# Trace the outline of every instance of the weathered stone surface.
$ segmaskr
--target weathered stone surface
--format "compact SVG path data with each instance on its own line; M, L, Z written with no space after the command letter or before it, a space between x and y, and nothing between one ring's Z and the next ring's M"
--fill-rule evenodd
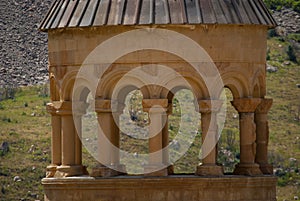
M150 178L121 176L113 178L97 179L90 177L67 178L61 179L43 179L43 183L45 191L45 201L58 201L62 200L67 201L82 201L80 200L91 201L97 200L106 201L117 201L121 200L136 201L158 201L160 200L167 201L238 201L242 200L249 201L272 201L276 200L276 177L268 176L254 177L234 176L212 177L182 176L156 177Z

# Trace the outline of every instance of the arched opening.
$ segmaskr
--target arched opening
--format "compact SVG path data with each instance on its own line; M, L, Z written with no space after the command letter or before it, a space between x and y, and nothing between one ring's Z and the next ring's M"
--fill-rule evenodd
M188 89L181 89L176 91L172 99L172 112L169 116L169 154L171 163L174 163L174 174L186 174L195 172L195 168L199 162L199 152L201 145L200 120L200 113L198 112L194 95L192 91Z
M98 124L97 119L97 115L94 109L95 102L95 98L90 91L86 88L82 91L82 92L80 96L80 100L88 104L86 111L86 112L81 118L82 129L81 132L82 154L82 163L87 167L87 171L91 173L93 167L98 163L96 159L97 158L98 148L98 141L97 126Z
M149 152L148 136L149 132L148 127L149 123L148 114L143 111L142 101L143 99L143 95L141 91L136 89L128 93L124 100L125 106L119 120L120 136L120 150L122 150L120 157L120 163L126 165L126 170L128 174L134 174L138 173L143 174L143 165L147 163L147 155Z
M222 97L226 96L226 101L222 104L226 104L226 120L219 140L218 145L218 154L217 161L218 163L223 165L224 171L224 173L231 173L234 171L235 165L239 163L240 152L239 143L240 139L239 134L239 115L238 113L232 105L231 102L234 98L232 93L230 89L227 86L223 92Z

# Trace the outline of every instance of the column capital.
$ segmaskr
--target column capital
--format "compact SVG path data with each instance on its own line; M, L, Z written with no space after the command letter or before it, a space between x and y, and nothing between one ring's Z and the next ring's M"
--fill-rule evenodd
M149 112L151 110L153 112L159 112L167 111L167 110L169 106L168 99L143 99L142 102L143 107L144 111ZM163 111L162 110L163 108Z
M272 105L273 101L273 99L261 99L261 101L257 108L256 108L255 112L259 114L264 114L268 113L268 112L270 109Z
M231 103L236 110L240 113L250 113L255 112L256 109L259 104L260 104L261 100L260 98L241 98L237 99L234 99Z
M223 101L221 100L198 100L199 108L200 113L215 113L219 112L219 111L221 108L223 104Z
M121 103L116 100L104 99L96 99L95 102L95 111L98 113L110 113L119 112L123 110L125 106L125 104Z
M51 114L52 115L58 115L56 114L59 107L60 107L61 103L60 101L52 101L54 102L47 103L46 108L47 112Z
M55 115L73 115L73 114L77 115L81 115L85 114L85 110L87 109L88 105L87 103L83 102L62 101L54 101L52 102L47 104L46 107L47 110L50 114ZM76 110L72 111L72 105L75 104L76 104Z

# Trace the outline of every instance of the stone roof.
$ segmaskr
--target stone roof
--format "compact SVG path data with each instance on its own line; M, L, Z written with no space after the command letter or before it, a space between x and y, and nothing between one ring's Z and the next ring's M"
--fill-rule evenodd
M268 10L262 0L54 0L54 1L49 11L40 25L40 30L45 31L52 29L71 27L82 27L120 25L160 25L175 24L179 25L190 24L230 24L263 25L271 27L276 26L276 23Z

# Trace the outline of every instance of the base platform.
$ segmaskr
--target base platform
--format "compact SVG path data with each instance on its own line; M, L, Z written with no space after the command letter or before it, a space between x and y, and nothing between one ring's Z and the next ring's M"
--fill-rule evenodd
M120 176L109 178L78 177L60 178L46 178L41 181L44 187L46 201L132 201L276 201L276 190L277 178L273 176L255 176L251 177L247 176L227 175L220 177L205 177L182 175L171 175L173 176L161 177Z

